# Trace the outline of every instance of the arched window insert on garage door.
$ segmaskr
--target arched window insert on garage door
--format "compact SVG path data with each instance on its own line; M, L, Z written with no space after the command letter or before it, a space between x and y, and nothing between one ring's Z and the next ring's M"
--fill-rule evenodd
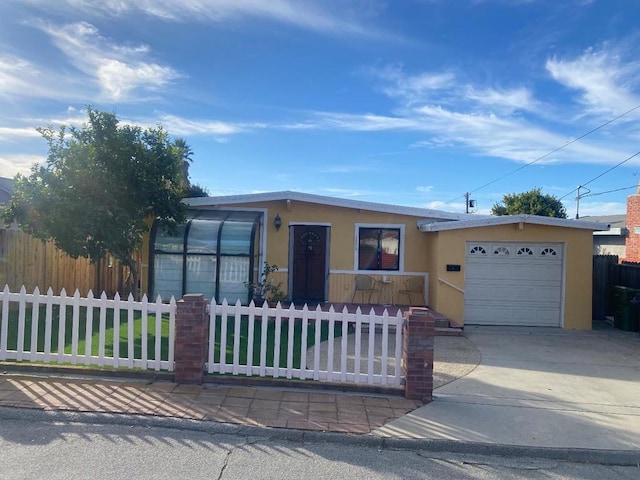
M159 221L154 222L151 233L149 281L149 290L152 297L159 295L165 300L173 296L178 299L185 293L202 293L208 299L214 298L219 302L226 298L229 303L235 303L239 298L243 304L249 303L249 293L245 283L250 281L257 261L261 219L263 214L259 212L227 211L190 212L187 223L179 226L176 235L171 235L162 229Z

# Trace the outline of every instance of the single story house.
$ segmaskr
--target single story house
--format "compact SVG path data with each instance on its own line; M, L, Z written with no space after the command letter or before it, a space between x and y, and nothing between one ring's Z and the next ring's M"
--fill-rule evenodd
M626 254L626 241L629 233L626 220L626 214L617 214L619 215L583 216L581 220L592 222L602 223L605 230L597 231L593 231L593 255L617 255L620 259L625 258Z
M265 261L280 268L272 277L283 289L289 299L296 302L366 303L425 304L459 324L552 326L575 329L591 329L592 233L603 225L583 221L521 215L500 217L471 215L337 198L288 191L280 192L189 199L189 220L176 236L168 236L154 225L142 267L143 290L155 295L180 297L183 293L203 293L209 298L250 301L246 282L257 280ZM363 275L376 281L373 291L356 292L356 284ZM419 295L413 295L413 285L419 285Z

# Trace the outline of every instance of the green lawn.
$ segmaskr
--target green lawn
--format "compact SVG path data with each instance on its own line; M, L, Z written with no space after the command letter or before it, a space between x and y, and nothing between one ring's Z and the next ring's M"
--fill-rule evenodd
M120 310L119 347L119 357L126 357L128 350L128 312ZM112 309L107 309L105 325L105 356L109 357L113 356L114 336L114 321ZM17 350L18 332L18 310L10 311L8 326L8 350ZM141 358L142 344L142 319L141 312L134 312L133 326L134 334L134 358ZM73 307L66 307L64 353L72 354ZM99 352L99 340L100 312L98 308L93 308L91 347L91 354L97 356ZM51 353L58 353L59 349L58 340L60 321L60 306L53 306L51 332L52 330ZM148 332L147 339L148 359L155 360L155 332L156 318L154 314L148 316ZM163 315L161 329L161 360L168 360L169 315ZM85 355L86 319L86 307L80 307L78 355ZM39 307L37 351L44 352L46 307ZM25 330L23 348L26 352L31 350L31 341L32 309L27 307L25 317Z
M302 337L302 320L297 320L294 325L294 331L293 342L294 346L293 355L293 368L300 368ZM241 320L240 335L240 364L247 365L247 353L249 322L248 317L243 316ZM269 321L267 328L266 366L273 367L276 329L274 321ZM287 363L288 331L288 321L283 321L280 336L280 346L279 367L286 367ZM253 365L259 365L260 359L261 327L262 321L257 319L254 326L253 357ZM233 336L235 320L231 318L227 318L227 326L226 363L231 364L233 360ZM220 362L221 326L220 317L218 317L216 324L214 362ZM305 350L313 346L315 342L315 325L313 321L309 321L308 325L307 344ZM329 336L328 322L324 321L321 325L321 341L327 340ZM336 322L335 326L334 337L342 337L342 327L340 322Z
M113 309L106 309L105 356L109 357L113 356L114 332ZM120 311L119 348L120 357L126 357L128 350L128 312ZM18 339L18 311L10 311L8 326L8 350L16 350ZM142 321L140 312L134 312L133 326L134 336L134 358L141 358L142 342ZM246 365L249 323L248 316L243 316L241 320L240 337L240 364ZM64 353L72 354L73 307L66 307ZM302 336L302 325L299 319L294 326L294 338L293 367L300 368ZM266 366L273 366L275 342L275 321L269 321L267 330ZM96 357L99 353L99 333L100 317L98 308L94 308L92 325L91 352ZM155 315L148 315L147 351L149 360L155 360ZM53 306L52 327L51 354L59 352L58 339L60 321L59 306ZM287 366L288 322L283 320L280 336L280 352L279 363L280 367ZM169 332L169 319L167 314L162 316L161 360L168 360ZM82 357L85 353L86 315L86 307L80 307L78 355ZM258 366L260 359L261 320L256 318L254 327L253 356L253 364ZM229 364L233 362L233 350L234 318L227 318L226 360ZM39 352L44 352L45 321L46 309L43 305L39 310L37 348ZM24 351L31 351L31 326L32 310L27 308L25 314L26 321L23 347ZM220 350L221 324L219 316L216 323L214 361L220 362ZM308 324L307 344L305 350L315 344L315 324L311 320ZM328 322L321 323L321 342L329 339ZM334 336L339 338L342 334L341 322L336 322Z

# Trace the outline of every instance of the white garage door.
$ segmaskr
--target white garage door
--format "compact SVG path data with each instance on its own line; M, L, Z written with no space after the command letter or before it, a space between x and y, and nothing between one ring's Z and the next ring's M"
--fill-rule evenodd
M465 324L495 325L542 326L561 327L561 309L563 286L563 246L559 244L538 244L482 242L467 242L466 248L464 318Z

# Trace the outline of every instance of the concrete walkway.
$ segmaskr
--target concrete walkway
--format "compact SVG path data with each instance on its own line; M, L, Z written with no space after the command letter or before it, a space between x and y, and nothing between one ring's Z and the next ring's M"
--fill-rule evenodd
M413 438L540 447L633 450L640 450L640 338L639 334L612 330L584 332L549 329L467 327L465 334L480 350L482 357L480 365L466 376L435 390L435 398L433 402L379 428L373 434L395 438Z

